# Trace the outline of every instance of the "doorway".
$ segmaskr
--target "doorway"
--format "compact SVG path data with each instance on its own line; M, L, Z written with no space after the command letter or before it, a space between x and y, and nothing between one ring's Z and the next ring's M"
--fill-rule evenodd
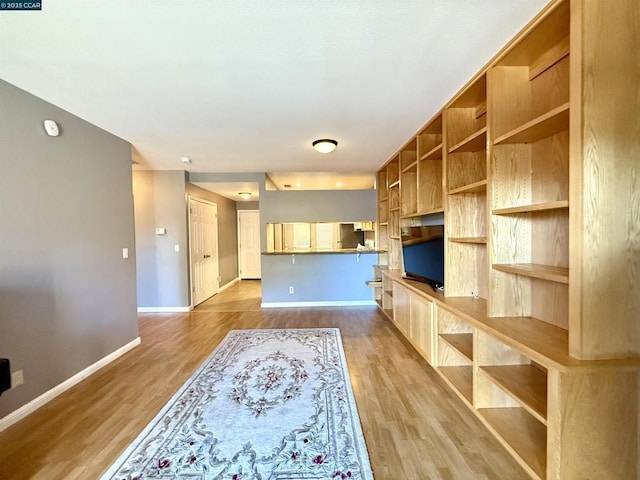
M217 204L189 196L189 231L191 298L192 307L196 306L217 293L219 288L218 228L217 217Z
M239 279L261 279L261 255L260 232L260 216L258 210L240 210L238 213L238 247Z

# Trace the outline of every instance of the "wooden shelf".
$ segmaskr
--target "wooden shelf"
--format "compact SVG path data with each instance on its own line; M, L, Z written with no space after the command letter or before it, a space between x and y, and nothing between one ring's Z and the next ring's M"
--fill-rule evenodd
M395 211L399 211L400 209L399 205L398 207L389 208L390 213L391 212Z
M438 335L446 342L462 354L471 361L473 361L473 333L442 333Z
M569 104L568 102L509 132L496 138L493 145L523 143L532 143L569 128Z
M438 213L442 213L444 212L444 208L441 207L439 208L423 211L417 212L415 216L419 216L430 215Z
M387 226L388 224L388 222L379 222L378 225L381 226Z
M417 160L413 162L406 167L402 169L402 173L411 172L413 171L414 173L417 169Z
M480 367L495 383L511 395L530 413L538 420L546 425L547 421L547 376L543 371L530 365L510 365L506 366L484 366Z
M487 104L486 100L484 100L478 104L475 108L475 117L476 119L481 117L481 116L486 114L487 110Z
M535 62L533 62L529 69L529 80L532 80L550 68L564 58L570 54L570 40L568 36L541 55Z
M400 236L398 235L390 235L389 238L392 239L396 240L400 240Z
M487 184L487 180L486 179L476 182L453 189L449 190L448 194L451 195L466 193L473 193L486 191Z
M486 126L474 133L449 149L448 153L467 152L474 152L486 149L486 138L487 128Z
M522 213L527 213L560 209L569 209L569 200L562 200L560 201L556 201L512 207L495 209L491 212L496 215L506 215Z
M422 156L421 155L420 160L438 160L442 158L442 143L440 143L440 144L436 146Z
M472 405L473 403L473 366L444 366L437 369L442 375L463 398Z
M493 264L492 269L528 277L536 278L565 284L569 284L569 269L565 267L558 267L545 265L520 263L518 264Z
M490 427L496 432L498 436L509 449L513 451L524 467L528 469L538 479L546 479L546 464L547 434L546 427L530 415L523 409L517 407L510 408L494 408L478 409L478 412Z
M481 244L486 244L487 242L487 238L485 237L450 237L449 236L448 241L456 243L460 243Z
M393 183L389 184L388 188L393 188L399 186L400 182L399 178L398 180L394 181Z

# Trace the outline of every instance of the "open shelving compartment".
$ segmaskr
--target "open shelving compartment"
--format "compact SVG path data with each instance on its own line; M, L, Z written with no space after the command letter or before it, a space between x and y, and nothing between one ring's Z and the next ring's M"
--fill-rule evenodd
M490 138L491 217L490 288L489 316L531 316L568 330L569 262L569 94L568 5L556 9L545 26L536 30L487 72L488 107L491 111Z
M418 202L417 198L418 192L417 182L418 176L417 145L417 139L413 138L408 144L403 147L399 154L399 158L401 173L400 188L401 200L401 205L400 214L401 218L416 215L418 208Z
M487 208L487 107L486 98L487 76L483 74L471 82L466 88L444 111L445 149L446 223L446 241L445 290L447 296L466 296L487 298L487 270L488 266L487 253L487 228L486 224Z
M417 213L423 215L444 212L443 185L443 125L442 114L438 114L435 118L431 119L427 125L418 133L417 138L418 159L417 196Z
M474 405L480 417L529 473L535 478L546 479L547 431L547 370L518 351L506 345L491 335L481 330L476 330L474 339L476 355L474 382Z
M393 281L388 277L382 274L382 308L385 314L393 321Z
M456 392L469 406L473 405L473 327L445 309L437 307L437 370Z

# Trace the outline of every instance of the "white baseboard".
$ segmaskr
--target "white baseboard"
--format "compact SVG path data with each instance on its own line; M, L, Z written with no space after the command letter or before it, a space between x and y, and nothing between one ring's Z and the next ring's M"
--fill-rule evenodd
M137 310L138 313L185 313L191 311L192 307L188 306L183 307L138 307Z
M241 278L237 277L236 278L225 284L224 286L220 287L219 286L218 293L219 293L229 288L240 281L240 279Z
M260 305L263 308L309 307L328 307L337 306L341 307L346 306L377 306L376 302L372 300L364 300L360 301L327 301L305 302L264 302Z
M78 383L88 377L141 343L140 337L137 338L96 362L63 382L36 398L30 402L0 419L0 432L1 432L33 412Z

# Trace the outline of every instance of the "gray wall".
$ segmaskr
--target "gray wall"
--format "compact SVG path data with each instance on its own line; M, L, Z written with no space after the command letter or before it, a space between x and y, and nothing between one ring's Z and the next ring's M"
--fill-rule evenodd
M187 180L188 174L183 171L135 171L133 175L133 185L135 209L135 224L138 278L138 307L162 307L167 308L188 307L190 303L189 257L187 199L191 195L216 203L218 208L219 254L221 286L235 279L238 275L236 202L191 184ZM155 235L156 227L166 229L166 235ZM180 245L180 251L175 253L175 245Z
M296 222L301 221L340 222L376 220L376 205L377 199L375 190L325 190L323 191L267 191L261 192L260 202L261 218L262 222Z
M218 215L218 239L219 261L219 270L221 279L220 286L223 286L238 277L237 218L236 202L227 198L189 183L187 185L187 193L194 196L216 203Z
M126 344L137 338L135 259L131 181L131 148L128 143L60 109L0 80L0 356L11 359L12 370L24 370L25 384L0 396L0 418L5 416ZM61 136L54 138L46 136L41 122L46 119L54 119L61 127ZM129 248L129 260L122 259L122 250Z
M260 206L258 201L243 201L239 202L236 202L236 207L238 211L243 210L259 210Z
M133 176L133 186L135 210L136 257L138 278L138 296L137 301L139 307L188 307L190 303L189 290L189 280L187 219L185 202L186 194L186 175L184 171L134 171ZM166 235L155 235L155 227L166 228ZM175 253L175 245L179 245L180 251Z

